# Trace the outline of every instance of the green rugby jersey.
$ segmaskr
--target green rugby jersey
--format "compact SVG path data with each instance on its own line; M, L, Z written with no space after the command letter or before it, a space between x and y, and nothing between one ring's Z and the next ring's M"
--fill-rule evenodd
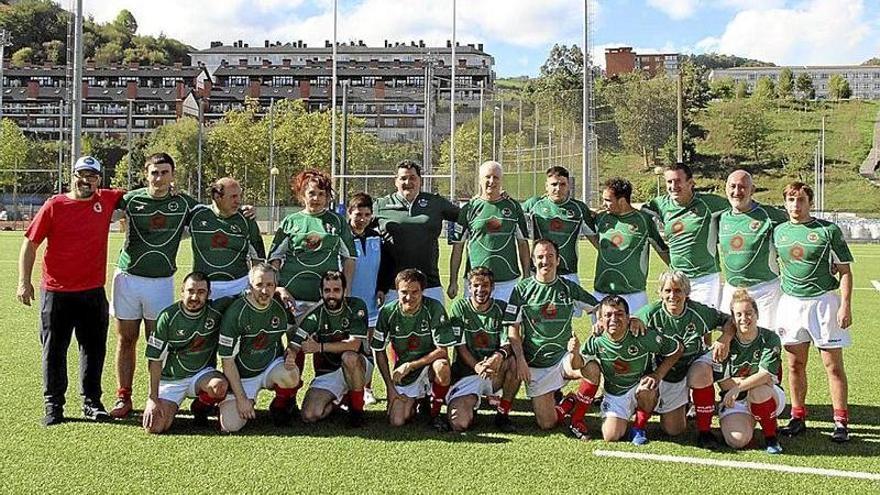
M184 193L169 194L161 198L153 198L149 193L147 187L130 191L124 195L120 203L120 208L124 210L127 227L125 242L119 256L117 264L119 270L133 275L152 278L168 277L173 275L177 269L176 260L179 244L186 225L195 209L203 207L195 199Z
M532 240L545 239L550 239L558 245L560 263L557 271L561 275L577 273L578 267L578 240L580 236L592 235L594 231L594 216L586 204L581 201L571 198L557 204L547 196L529 198L521 207L529 220L531 236Z
M628 329L621 341L614 341L606 331L600 336L591 336L584 343L580 353L586 356L596 356L603 374L605 391L610 394L620 396L639 384L641 378L653 370L655 356L667 357L675 353L678 348L678 343L675 339L666 336L653 329L648 329L644 335L634 336Z
M397 357L396 366L420 359L439 347L453 347L458 343L459 337L453 333L452 327L443 305L434 299L423 297L420 310L411 316L403 313L397 300L387 303L380 309L377 323L370 343L373 350L383 352L389 343ZM418 378L420 370L412 372L402 379L401 385L409 385Z
M596 219L596 230L599 246L594 285L596 291L607 294L630 294L645 291L649 267L650 249L652 245L657 252L667 252L668 248L662 238L653 219L646 213L636 210L620 216L605 212L599 214Z
M747 343L740 342L738 334L731 341L728 357L723 363L713 364L713 375L716 382L731 378L743 378L754 375L760 370L764 370L779 380L781 376L781 342L777 333L763 328L758 328L758 333L755 339Z
M450 305L449 316L454 334L461 335L456 347L464 346L474 358L478 362L490 356L507 343L507 334L506 327L503 323L506 302L493 299L486 311L479 311L475 308L469 298L458 298ZM457 353L453 365L458 377L473 375L474 370L460 361Z
M222 358L234 358L240 377L249 378L257 376L267 369L274 359L283 355L284 348L282 337L288 330L288 313L275 298L266 309L257 308L245 297L238 297L224 313L220 329L218 354Z
M667 195L656 197L643 206L643 210L657 218L662 224L666 242L670 250L670 265L672 269L681 271L692 279L720 272L717 254L718 231L717 217L730 206L727 199L717 195L695 192L691 201L686 205L679 205Z
M780 209L755 203L748 212L743 213L730 208L721 214L719 221L719 249L726 282L735 287L749 287L778 278L779 271L772 239L773 231L778 225L788 220L787 214Z
M322 303L309 313L302 321L292 338L291 343L300 347L304 341L310 337L314 337L315 341L323 344L343 341L353 337L366 340L368 328L366 304L358 298L346 297L337 311L331 311ZM342 366L341 353L314 353L313 360L316 376L334 372ZM372 355L364 350L363 344L360 352L372 361Z
M496 201L490 201L480 198L472 198L460 211L455 237L450 239L450 243L467 242L468 261L466 271L474 267L485 267L492 270L496 283L512 280L521 276L518 254L518 241L526 239L527 231L525 216L519 204L510 198L502 198Z
M185 311L181 302L177 302L161 311L157 319L156 329L147 340L145 355L149 361L164 361L161 378L165 380L179 380L191 377L206 367L215 367L219 332L222 316L222 307L210 301L197 314L190 314Z
M668 312L660 301L655 302L639 310L635 316L644 322L647 328L657 331L664 335L674 338L682 343L684 347L684 354L668 373L664 379L668 382L675 383L685 379L689 368L694 361L708 351L704 338L714 330L723 326L726 322L728 317L715 309L691 300L687 300L685 309L681 315L675 316Z
M297 301L320 301L320 279L328 271L342 269L342 258L355 258L357 253L352 232L346 220L341 216L327 209L315 215L302 210L286 217L281 223L276 232L270 249L269 260L283 260L280 272L280 285L284 286Z
M417 268L427 276L427 288L437 287L441 285L438 266L439 254L439 239L443 226L443 221L456 222L459 217L459 208L444 197L432 193L420 192L411 204L407 201L397 192L377 199L374 205L374 214L379 230L383 235L393 273L396 274L407 268Z
M508 325L520 322L520 331L524 356L530 367L543 368L556 365L566 353L569 339L573 336L572 320L576 307L580 307L586 312L591 312L598 303L594 297L579 285L561 277L557 277L552 283L542 283L533 276L519 282L513 291L505 311L504 323Z
M797 297L815 297L839 288L839 280L832 272L833 264L848 264L853 262L853 257L838 226L825 220L813 218L809 222L796 224L789 222L782 223L775 229L773 241L781 264L782 288L784 293Z
M262 260L266 258L264 242L257 224L253 219L247 219L240 211L224 218L212 207L205 207L194 212L189 222L194 270L206 273L211 281L231 281L248 275L248 260Z

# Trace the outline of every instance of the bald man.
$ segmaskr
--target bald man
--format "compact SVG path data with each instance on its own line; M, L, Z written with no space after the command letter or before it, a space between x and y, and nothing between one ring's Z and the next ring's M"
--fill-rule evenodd
M254 219L245 217L240 210L242 188L236 180L230 177L224 177L219 179L210 186L210 191L212 202L211 208L200 208L192 217L188 226L190 230L194 264L194 270L207 274L211 284L211 295L214 300L228 296L238 296L248 285L248 270L251 265L266 258L265 246L259 229Z
M776 208L759 204L751 198L755 188L750 174L744 170L737 170L729 175L726 185L726 195L731 207L719 217L719 250L725 279L720 310L729 314L733 293L740 288L746 289L758 305L758 326L769 329L775 329L776 308L781 294L779 272L772 237L775 227L788 219L785 212Z
M459 271L466 244L468 249L466 273L475 267L485 267L492 271L495 277L494 298L507 302L519 279L530 275L530 256L527 238L527 225L525 215L519 203L503 194L503 170L500 163L488 160L479 167L480 194L461 208L455 235L450 239L453 249L450 261L450 277L447 295L453 300L458 293ZM466 283L465 297L468 297Z

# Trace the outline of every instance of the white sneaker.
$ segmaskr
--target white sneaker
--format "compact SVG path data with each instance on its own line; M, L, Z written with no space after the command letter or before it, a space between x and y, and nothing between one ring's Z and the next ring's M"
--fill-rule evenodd
M372 389L368 388L364 388L364 404L367 405L371 405L376 403L377 401L373 394Z

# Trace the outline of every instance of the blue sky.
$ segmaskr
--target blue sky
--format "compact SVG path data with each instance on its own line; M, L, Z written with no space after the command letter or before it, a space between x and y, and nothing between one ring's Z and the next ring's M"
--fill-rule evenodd
M594 19L592 52L601 66L605 63L601 55L606 46L629 45L641 52L669 51L695 53L714 51L791 65L854 64L880 54L880 0L591 0ZM332 36L331 0L192 0L182 3L177 0L84 0L85 10L101 21L112 19L121 7L131 10L139 22L141 33L158 34L162 32L197 47L206 47L213 39L229 43L238 39L260 46L264 39L287 41L303 40L312 45L320 45ZM498 76L536 75L554 42L581 43L584 0L458 0L458 37L461 43L484 43L487 51L495 56ZM363 40L369 44L382 44L384 40L405 41L422 39L430 43L443 45L451 36L452 0L340 0L338 36L340 40Z

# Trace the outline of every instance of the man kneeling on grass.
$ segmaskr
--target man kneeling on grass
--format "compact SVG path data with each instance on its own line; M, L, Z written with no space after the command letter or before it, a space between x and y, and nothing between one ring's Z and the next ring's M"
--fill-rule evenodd
M602 434L605 441L617 441L625 435L631 418L635 414L631 438L633 445L647 444L646 425L658 401L660 382L683 354L683 347L681 343L650 328L638 337L630 331L630 320L628 303L622 296L608 295L600 302L598 323L603 332L599 335L593 335L584 344L581 351L585 360L598 362L605 380L605 393L601 408L603 421ZM663 357L661 362L654 369L653 360L654 355ZM595 383L591 388L595 389L599 385Z
M274 424L281 426L289 423L295 407L294 391L300 382L299 371L295 363L296 353L289 347L286 351L281 337L288 333L288 343L291 338L289 332L294 326L288 324L288 313L279 301L273 299L278 281L278 271L269 264L261 263L252 267L249 272L249 286L244 296L236 300L224 313L219 340L219 355L232 392L219 404L221 429L226 432L237 432L251 419L255 418L254 402L260 389L275 389L276 395L269 407Z
M230 303L232 299L226 298L209 303L210 285L207 275L201 272L192 272L185 277L180 295L180 301L164 309L158 316L156 331L147 339L146 356L149 362L150 392L143 415L143 426L148 433L161 433L169 429L180 406L186 397L194 398L190 407L196 423L201 426L207 425L209 415L226 395L228 383L225 377L215 369L218 339L223 307Z
M316 375L312 382L303 402L302 419L309 424L328 417L342 401L347 399L349 410L348 423L351 428L363 425L364 387L373 370L372 353L365 350L368 326L366 303L355 297L344 297L347 281L341 271L330 270L321 279L322 302L303 319L291 342L294 351L313 355L313 364Z

